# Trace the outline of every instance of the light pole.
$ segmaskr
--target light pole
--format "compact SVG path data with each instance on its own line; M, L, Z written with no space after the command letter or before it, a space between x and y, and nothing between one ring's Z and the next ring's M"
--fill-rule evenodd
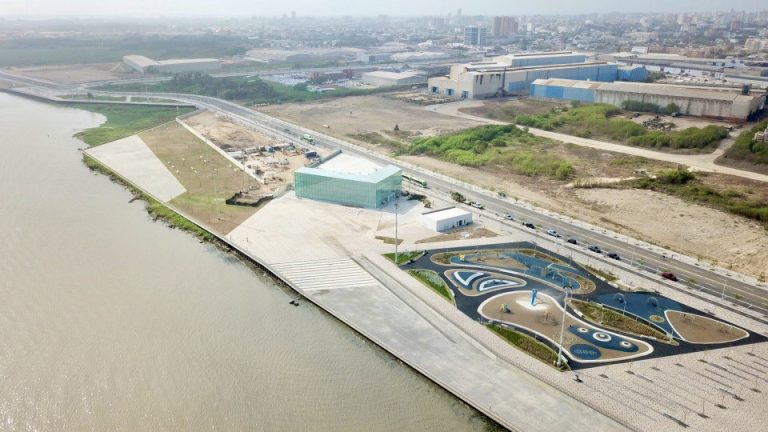
M726 287L727 280L725 276L723 278L723 287L721 295L721 299L725 299L725 295Z
M567 303L569 291L571 287L569 285L563 287L565 295L564 298L563 311L563 315L561 325L561 331L559 341L558 357L557 360L556 367L560 368L561 364L563 347L564 329L566 317L567 309Z
M398 255L398 242L399 244L398 237L398 209L399 205L397 202L394 204L395 212L395 264L399 266Z

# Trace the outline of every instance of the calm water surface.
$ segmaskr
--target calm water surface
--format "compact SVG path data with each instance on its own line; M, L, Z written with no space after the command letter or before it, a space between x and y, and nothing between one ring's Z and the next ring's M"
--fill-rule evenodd
M130 194L104 176L93 174L82 164L78 148L85 145L71 136L77 131L101 123L103 117L81 110L52 106L0 93L0 430L178 430L449 431L482 430L486 423L470 408L311 305L289 306L289 296L266 278L190 236L150 221L140 202L129 204Z

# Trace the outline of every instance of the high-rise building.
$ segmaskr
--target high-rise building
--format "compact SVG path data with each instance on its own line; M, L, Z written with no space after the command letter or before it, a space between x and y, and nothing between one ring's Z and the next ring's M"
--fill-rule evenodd
M466 26L464 29L464 45L471 46L486 46L487 31L486 27L472 26Z
M512 17L508 16L497 16L493 18L491 33L492 37L503 37L511 35L518 32L518 24L516 19Z

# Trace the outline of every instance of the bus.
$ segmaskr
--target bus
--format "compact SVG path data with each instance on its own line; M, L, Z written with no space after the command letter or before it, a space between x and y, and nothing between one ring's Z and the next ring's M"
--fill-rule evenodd
M402 174L402 178L403 180L417 185L424 188L427 188L427 181L406 174Z

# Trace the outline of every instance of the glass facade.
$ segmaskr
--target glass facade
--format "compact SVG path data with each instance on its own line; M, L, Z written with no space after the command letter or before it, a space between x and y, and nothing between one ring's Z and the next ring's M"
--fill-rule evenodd
M340 204L360 207L373 208L381 207L397 195L401 188L402 177L401 170L393 166L387 166L367 176L332 172L314 168L300 168L294 174L296 197L320 200Z

